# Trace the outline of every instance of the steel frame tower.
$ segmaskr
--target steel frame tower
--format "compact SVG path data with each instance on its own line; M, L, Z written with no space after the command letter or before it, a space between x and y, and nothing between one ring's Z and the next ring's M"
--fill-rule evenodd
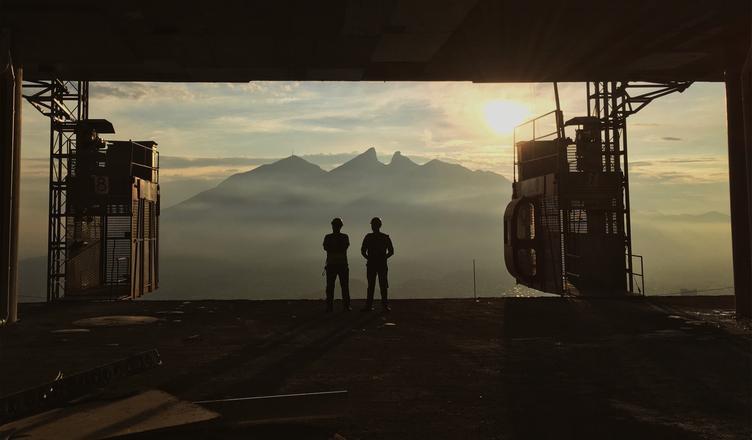
M633 258L638 257L632 253L630 196L629 191L627 118L638 112L655 99L669 94L686 90L693 83L689 81L671 81L667 82L587 82L587 104L588 116L596 117L600 122L604 164L604 171L623 172L622 192L624 208L622 214L618 215L615 223L617 230L608 232L621 234L625 237L627 286L630 293L634 293L634 276L640 276L644 284L644 273L634 273Z
M67 200L68 180L76 147L75 140L75 128L78 121L88 119L89 81L66 81L54 78L54 80L28 81L24 83L24 90L32 92L24 96L30 104L50 119L49 203L48 238L47 284L47 302L55 301L65 294L65 279L67 256L66 238L67 232Z

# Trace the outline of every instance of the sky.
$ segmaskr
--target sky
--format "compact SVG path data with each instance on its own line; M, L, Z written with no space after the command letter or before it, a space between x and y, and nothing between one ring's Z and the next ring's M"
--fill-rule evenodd
M119 139L153 139L157 141L162 155L189 158L275 158L296 155L351 153L373 146L384 155L399 150L408 155L454 160L470 167L511 174L511 126L554 108L552 86L548 84L518 84L333 82L253 82L237 84L131 83L93 83L91 90L90 113L92 117L109 119L114 125ZM725 121L723 84L697 83L683 93L661 98L630 119L630 153L635 172L659 174L672 179L719 179L725 171ZM47 122L27 105L25 116L24 157L43 158L47 153ZM584 84L560 85L565 118L585 113ZM501 122L488 123L494 114ZM208 173L208 169L189 172ZM184 175L190 171L183 169L179 173ZM220 168L226 165L206 164Z
M112 121L117 132L108 139L157 140L162 159L161 180L165 208L213 186L233 173L246 171L270 160L296 154L329 169L372 146L385 161L397 150L421 163L434 158L459 163L469 168L487 170L512 177L512 126L554 108L552 84L488 84L432 82L252 82L227 84L185 83L92 83L90 95L90 116ZM712 211L728 212L728 173L726 142L724 88L721 83L696 83L683 93L663 97L629 119L630 168L634 210L670 214ZM48 121L27 104L24 109L22 203L35 250L45 237L46 183L48 168ZM565 119L586 113L585 86L581 83L559 84Z

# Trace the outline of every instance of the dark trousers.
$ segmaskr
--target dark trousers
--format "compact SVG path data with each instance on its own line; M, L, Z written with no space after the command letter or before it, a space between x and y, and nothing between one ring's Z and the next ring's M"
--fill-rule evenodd
M382 302L385 306L388 302L388 267L385 265L367 265L367 280L368 284L367 291L367 303L369 306L373 303L376 279L378 276L379 286Z
M327 306L331 308L333 306L335 285L337 277L339 277L342 294L343 304L347 307L350 303L349 284L349 269L347 265L331 265L326 267L326 294Z

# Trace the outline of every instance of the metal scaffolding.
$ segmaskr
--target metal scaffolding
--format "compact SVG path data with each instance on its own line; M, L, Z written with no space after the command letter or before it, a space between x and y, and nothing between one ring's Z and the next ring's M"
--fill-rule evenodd
M632 252L628 159L627 118L641 110L656 98L685 90L692 82L588 82L587 87L587 116L574 117L565 122L560 107L557 87L555 83L556 109L516 127L513 136L515 146L513 196L505 212L504 232L505 262L509 271L519 283L548 293L597 296L645 294L642 257ZM574 139L567 137L565 127L575 127ZM520 140L517 130L532 131L531 135Z
M55 78L54 80L28 81L24 83L24 91L31 91L23 96L26 100L50 120L49 208L48 235L47 288L47 302L55 301L65 294L65 287L67 252L66 240L68 180L76 147L75 130L78 121L88 119L88 99L89 81L65 81Z
M618 216L613 233L621 234L625 237L627 283L629 292L634 292L635 276L643 277L642 269L638 274L634 270L633 259L642 257L633 254L632 249L628 162L627 118L641 110L655 99L677 92L682 92L692 85L692 81L669 81L665 82L587 82L587 102L588 116L595 117L600 121L603 156L603 170L623 173L622 191L623 203L618 205L624 208L622 214Z

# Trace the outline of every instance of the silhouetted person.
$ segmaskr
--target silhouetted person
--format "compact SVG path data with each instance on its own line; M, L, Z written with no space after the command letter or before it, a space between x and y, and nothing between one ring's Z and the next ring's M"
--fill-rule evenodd
M368 283L367 292L367 302L364 311L368 311L373 310L373 300L375 287L376 277L378 277L383 309L387 311L391 310L388 301L388 280L387 276L388 272L387 260L394 254L394 250L392 242L388 235L380 232L382 222L378 217L374 217L371 221L371 227L373 232L367 234L364 238L361 249L361 253L367 261L367 279Z
M340 232L343 226L343 221L339 218L334 218L331 223L333 232L325 236L323 244L324 249L327 253L326 264L325 268L326 274L326 310L330 313L333 309L335 283L338 276L342 292L343 306L345 310L351 311L349 289L349 269L347 259L347 251L349 244L349 236Z

